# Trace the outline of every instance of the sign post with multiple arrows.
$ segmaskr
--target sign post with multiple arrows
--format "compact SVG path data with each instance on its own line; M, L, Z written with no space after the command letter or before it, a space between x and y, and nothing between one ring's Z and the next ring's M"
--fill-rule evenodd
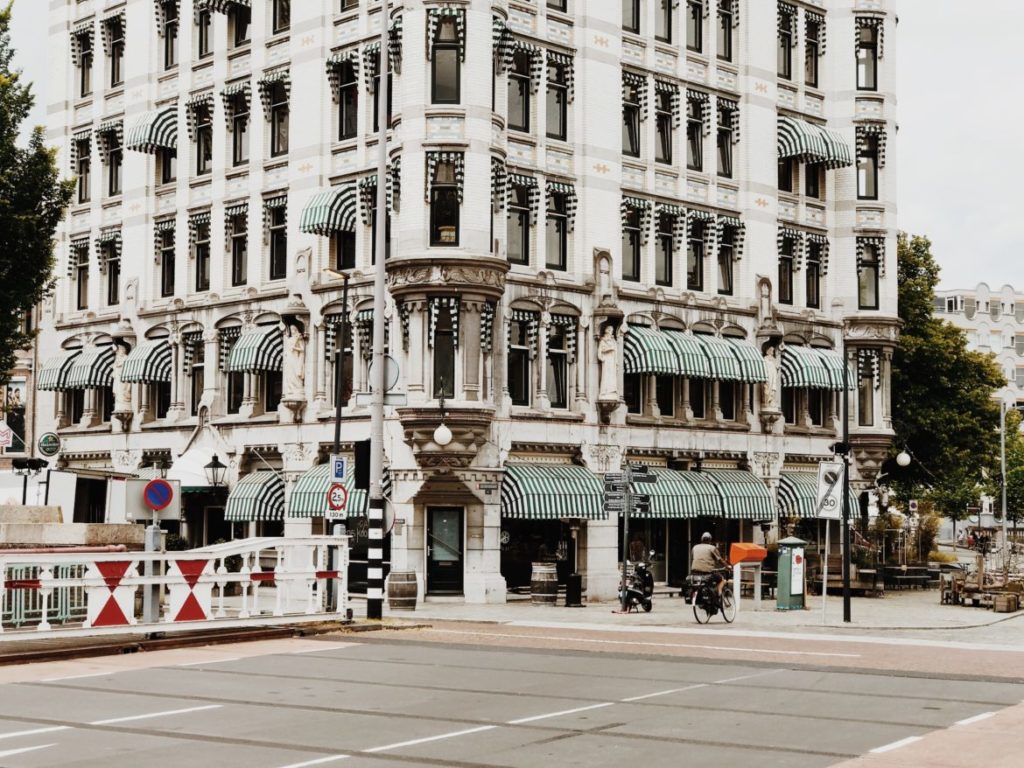
M645 515L650 512L650 495L634 493L632 485L638 483L654 483L658 478L652 474L646 465L634 465L626 464L624 471L618 472L606 473L604 477L604 510L610 516L623 515L622 576L620 590L621 608L624 613L627 609L627 593L626 582L628 562L629 524L630 516L634 511Z

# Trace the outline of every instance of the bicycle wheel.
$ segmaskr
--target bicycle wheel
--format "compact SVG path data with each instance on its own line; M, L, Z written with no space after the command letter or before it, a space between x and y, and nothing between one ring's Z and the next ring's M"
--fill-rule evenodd
M695 618L699 624L705 624L709 622L712 614L707 607L706 597L699 592L695 592L693 598L693 611Z
M735 618L737 610L731 586L726 585L723 590L721 597L722 615L724 619L727 623L732 623Z

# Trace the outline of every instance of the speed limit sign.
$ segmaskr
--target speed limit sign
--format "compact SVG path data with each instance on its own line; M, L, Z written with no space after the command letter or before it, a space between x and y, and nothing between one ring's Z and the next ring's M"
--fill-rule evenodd
M817 517L825 519L840 519L842 512L843 464L838 462L820 462L818 470L817 509Z
M335 483L330 486L327 493L327 501L329 509L333 512L340 512L345 510L347 504L348 492L345 486L339 483Z

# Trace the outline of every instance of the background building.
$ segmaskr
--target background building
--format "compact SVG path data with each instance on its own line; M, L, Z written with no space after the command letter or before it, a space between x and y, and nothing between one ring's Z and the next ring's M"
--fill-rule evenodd
M583 3L579 0L396 3L385 20L374 2L272 0L101 3L89 0L53 6L51 136L79 187L60 237L59 289L43 310L40 424L60 431L76 516L118 518L117 480L166 460L185 491L185 534L193 543L246 533L320 529L336 392L365 391L372 323L384 321L407 405L387 409L387 481L398 523L391 537L392 567L416 570L427 593L461 593L470 601L499 600L529 577L530 562L546 559L586 573L590 597L610 597L618 584L619 523L602 508L600 476L628 460L647 463L660 475L646 520L633 526L658 554L656 573L673 581L685 574L691 537L711 528L721 541L762 536L761 521L811 513L809 477L838 437L844 337L851 365L850 422L858 485L871 482L891 440L889 364L897 338L895 158L886 143L895 126L894 18L886 3L695 0L684 2ZM374 312L371 297L375 189L389 187L388 307ZM381 94L379 30L388 25L390 123L387 179L375 178L375 103ZM369 434L368 408L346 398L342 435L345 451ZM229 465L228 489L208 487L202 468L215 454ZM442 394L451 444L435 444ZM330 269L351 273L349 303L342 306L341 280Z

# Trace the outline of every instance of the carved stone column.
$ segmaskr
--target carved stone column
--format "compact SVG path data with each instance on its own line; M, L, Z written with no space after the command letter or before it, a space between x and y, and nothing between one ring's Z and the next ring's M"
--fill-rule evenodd
M544 311L540 313L540 325L538 332L536 355L536 364L537 372L534 378L536 383L535 406L538 410L550 411L550 399L548 394L547 375L547 363L551 317L550 312Z
M410 398L414 402L423 402L426 397L426 390L424 376L424 367L426 344L426 322L427 304L425 300L414 300L406 303L409 307L409 352L407 358L407 368L406 381Z
M481 400L481 350L479 329L481 322L481 301L463 301L460 308L462 315L459 325L459 345L462 350L464 399L471 402Z
M881 353L882 358L880 375L881 379L882 399L882 413L883 427L886 429L892 429L892 394L891 367L893 352L892 348L884 348Z
M588 403L586 380L586 374L589 368L593 345L586 343L588 325L586 319L580 318L574 331L576 355L574 366L573 393L570 408L577 412L584 412Z

